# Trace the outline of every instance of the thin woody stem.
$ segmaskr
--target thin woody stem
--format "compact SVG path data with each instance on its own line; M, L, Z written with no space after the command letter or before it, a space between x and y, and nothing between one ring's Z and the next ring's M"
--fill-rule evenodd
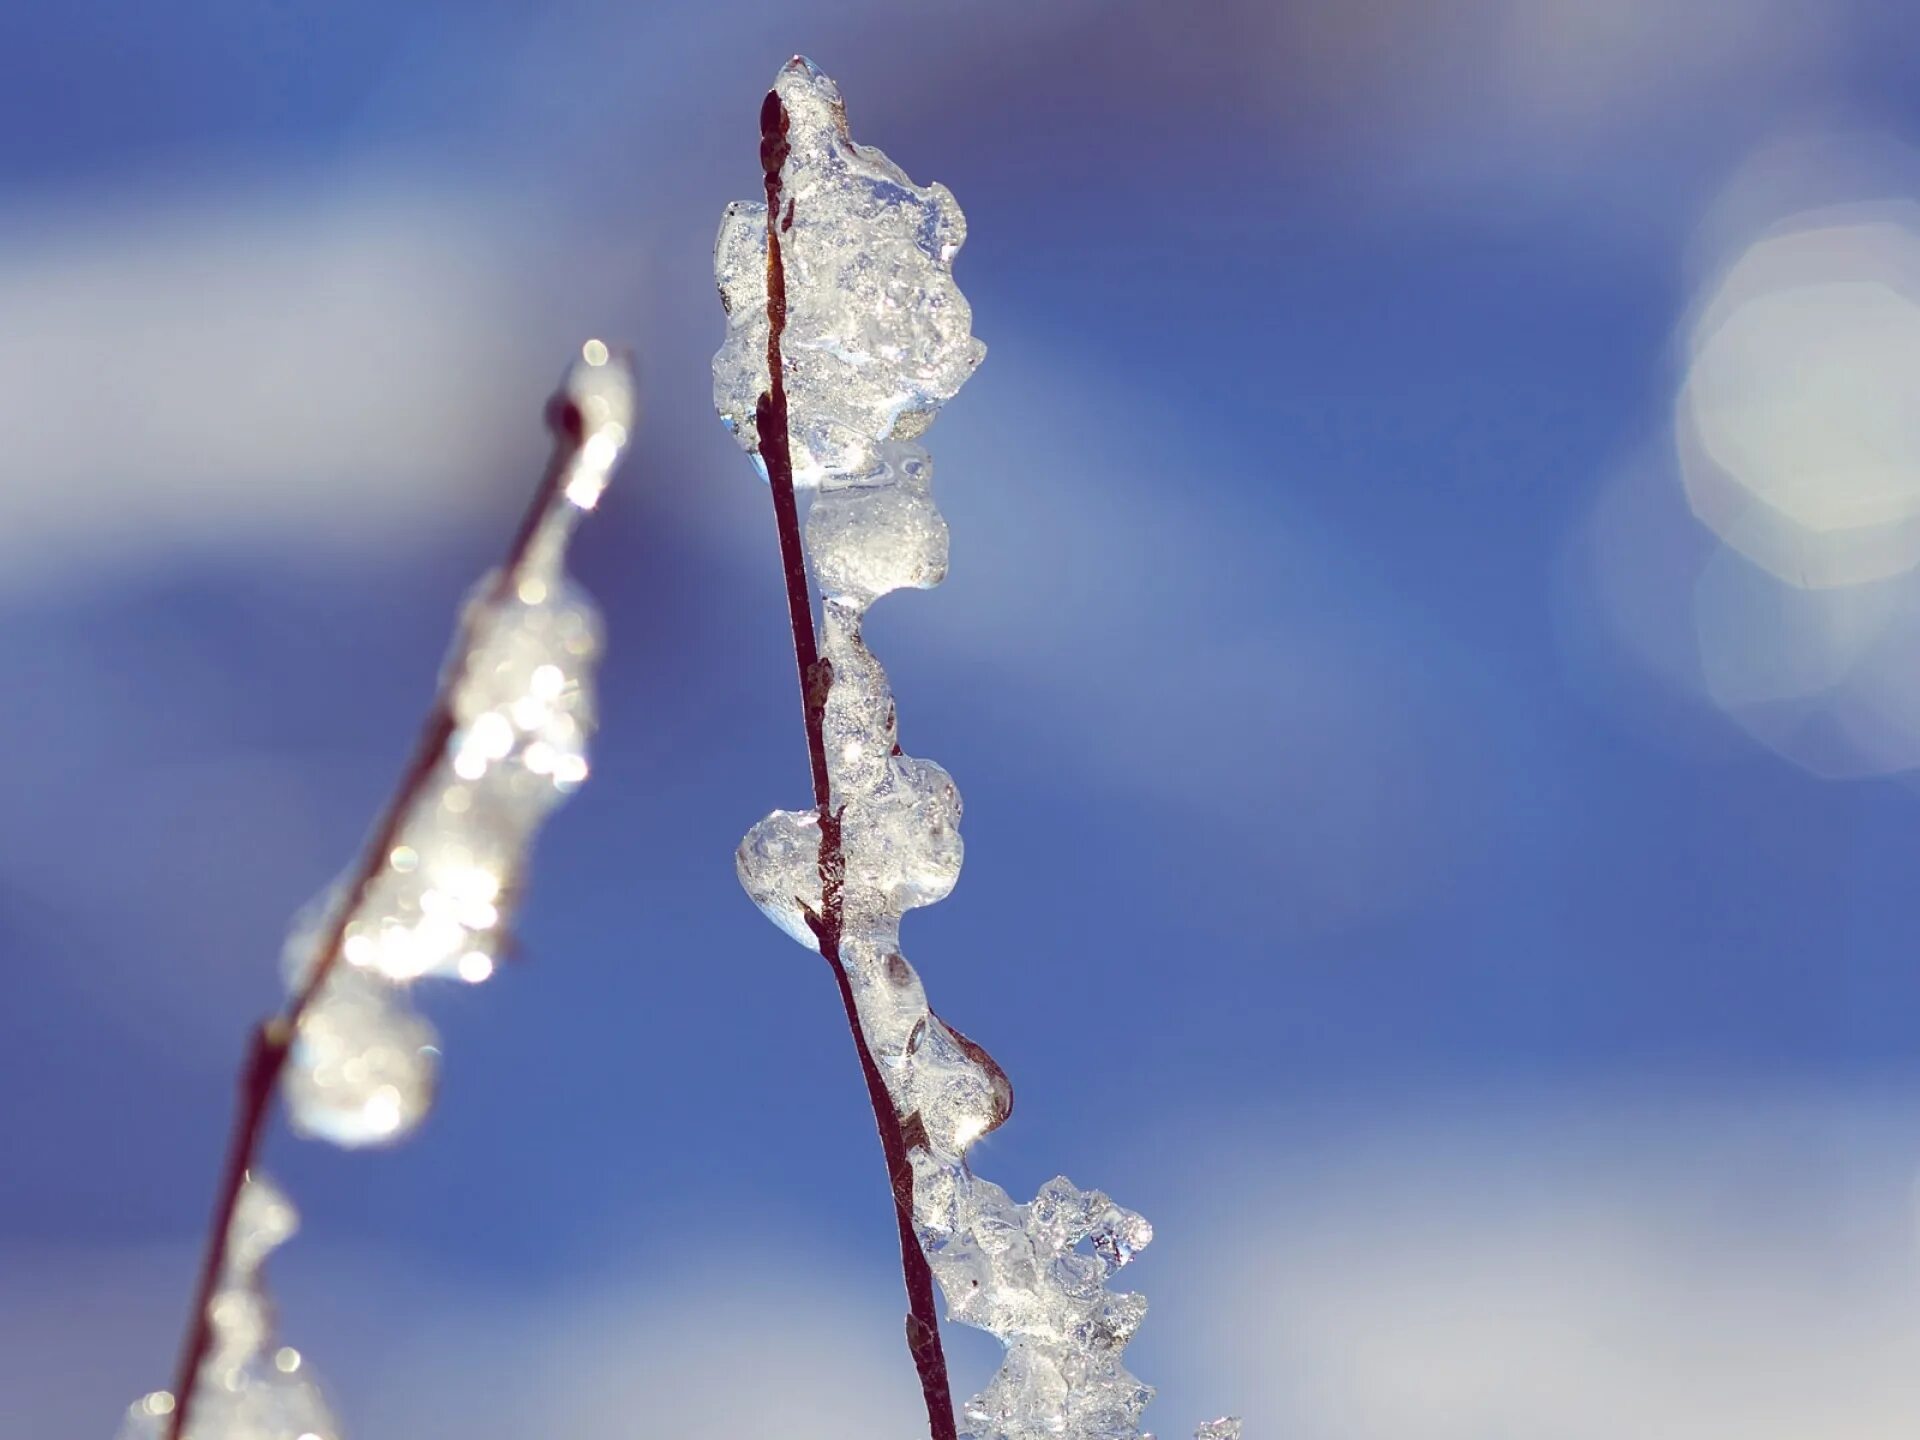
M175 1402L165 1434L166 1440L182 1440L194 1406L199 1373L214 1338L208 1309L226 1266L233 1217L241 1191L262 1145L276 1092L300 1022L336 967L348 924L385 867L402 828L439 764L457 727L453 706L454 691L462 679L458 665L448 667L406 768L349 881L341 903L335 906L306 980L282 1012L256 1025L241 1070L231 1132L173 1390ZM490 610L516 589L547 515L557 503L584 442L585 422L578 408L562 390L548 402L546 419L554 440L551 456L484 603Z
M836 982L863 1075L885 1158L896 1217L904 1282L909 1304L905 1334L922 1388L932 1440L957 1440L949 1378L940 1334L932 1273L913 1226L913 1174L908 1157L909 1137L865 1038L850 980L841 959L843 861L840 812L832 808L823 721L826 696L832 682L831 666L819 654L793 480L788 407L781 349L786 320L785 274L780 236L792 226L792 202L783 202L781 173L788 151L788 117L777 92L769 92L762 107L760 151L767 203L767 356L769 388L756 405L756 427L775 513L820 833L821 912L808 921Z

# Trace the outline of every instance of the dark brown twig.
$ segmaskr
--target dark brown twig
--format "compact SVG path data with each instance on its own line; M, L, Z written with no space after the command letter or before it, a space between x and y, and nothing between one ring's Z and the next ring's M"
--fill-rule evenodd
M362 854L341 902L335 907L306 979L282 1013L261 1022L254 1030L241 1071L231 1133L174 1386L175 1401L165 1440L180 1440L188 1425L201 1368L213 1341L209 1306L226 1265L233 1216L243 1187L263 1141L274 1098L300 1021L336 965L348 925L385 866L404 824L439 763L456 728L452 698L462 677L457 665L448 667L407 767ZM585 438L585 422L578 408L563 390L550 400L546 413L554 444L547 467L512 540L485 604L490 608L504 600L518 584L544 520L557 501Z
M921 1383L932 1440L956 1440L957 1434L931 1271L913 1227L913 1179L907 1134L863 1033L851 984L840 957L843 864L839 812L832 809L823 720L832 667L819 656L792 472L788 407L781 350L786 318L785 274L779 235L793 223L790 202L783 214L781 173L788 151L788 116L777 92L769 92L761 109L761 152L768 214L767 289L769 388L756 405L756 429L775 511L820 836L821 912L807 919L836 982L864 1078L886 1162L897 1223L904 1284L909 1302L905 1337Z

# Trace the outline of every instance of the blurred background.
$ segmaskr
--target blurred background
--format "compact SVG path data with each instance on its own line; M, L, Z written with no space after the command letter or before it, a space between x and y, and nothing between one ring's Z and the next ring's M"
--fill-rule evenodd
M709 407L707 362L721 335L709 250L723 204L757 194L756 106L782 59L804 49L842 83L856 134L958 194L972 229L957 269L990 356L930 436L954 546L949 584L882 603L868 633L895 678L906 747L951 769L966 796L969 864L953 899L908 921L907 943L941 1011L996 1053L1020 1099L975 1163L1021 1196L1058 1171L1148 1213L1160 1238L1128 1274L1155 1307L1131 1353L1165 1434L1226 1410L1288 1440L1903 1440L1920 1429L1920 886L1920 15L1895 0L1210 0L1205 3L279 3L72 4L0 11L0 748L14 757L0 792L0 1386L12 1434L107 1436L132 1397L169 1379L245 1026L275 1000L286 921L347 860L400 768L465 587L495 555L544 454L540 402L586 335L636 347L649 411L636 453L576 557L612 636L595 778L546 833L521 929L525 957L486 986L423 994L446 1048L440 1106L414 1144L355 1156L275 1137L268 1157L308 1219L274 1267L286 1339L307 1351L356 1437L918 1434L880 1159L832 986L736 889L732 847L766 810L805 803L806 775L767 496ZM984 1382L994 1345L954 1332L955 1391Z

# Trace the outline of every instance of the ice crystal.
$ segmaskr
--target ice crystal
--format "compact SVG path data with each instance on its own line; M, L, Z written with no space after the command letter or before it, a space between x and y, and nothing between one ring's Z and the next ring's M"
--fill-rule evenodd
M267 1256L293 1234L298 1222L293 1205L271 1181L255 1173L241 1185L230 1224L224 1267L206 1308L211 1342L196 1379L194 1402L183 1440L335 1440L339 1430L298 1350L273 1344L272 1308L260 1274ZM119 1433L120 1440L158 1440L167 1433L175 1407L174 1395L157 1390L132 1404Z
M875 599L897 589L938 585L947 572L947 528L932 500L930 458L914 439L985 353L969 332L970 312L950 273L965 223L944 186L919 187L880 153L850 140L838 89L811 64L796 58L775 81L787 146L776 189L786 319L780 348L795 482L816 486L805 541L823 601L818 643L828 682L819 722L832 807L839 817L837 854L825 850L819 814L777 811L750 832L736 857L743 888L780 927L809 947L831 935L858 1008L860 1026L911 1142L914 1227L952 1318L991 1332L1007 1346L1002 1368L963 1411L974 1440L1134 1440L1152 1389L1125 1370L1120 1354L1145 1315L1145 1298L1106 1285L1152 1238L1142 1216L1057 1177L1025 1205L969 1169L967 1150L1009 1117L1012 1088L987 1052L931 1012L921 981L898 947L903 913L948 895L962 866L960 793L943 768L900 751L888 677L861 639L862 616ZM748 449L758 454L757 403L768 387L767 207L738 203L727 210L716 247L716 274L729 326L714 363L716 408ZM1201 1440L1238 1440L1237 1421L1204 1426Z
M782 359L791 415L791 447L795 482L803 486L871 473L880 463L880 443L917 437L979 364L985 347L970 334L971 310L952 278L952 260L965 239L965 219L944 185L918 186L881 151L852 141L837 86L808 62L797 58L782 70L775 87L788 119L787 152L781 171L781 243L786 275L786 313ZM759 453L755 401L768 389L765 204L737 203L727 209L716 245L716 277L729 322L726 340L714 361L715 407L749 452Z

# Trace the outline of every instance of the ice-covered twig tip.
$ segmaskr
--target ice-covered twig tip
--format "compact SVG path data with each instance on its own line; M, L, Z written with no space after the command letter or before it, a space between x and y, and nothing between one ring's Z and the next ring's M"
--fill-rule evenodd
M737 853L740 879L754 902L790 936L823 954L840 988L884 1146L901 1234L910 1344L936 1440L957 1434L930 1283L937 1279L949 1317L992 1332L1007 1348L999 1373L964 1406L965 1433L976 1440L1134 1440L1152 1389L1125 1370L1121 1353L1147 1310L1143 1296L1106 1287L1153 1234L1142 1216L1056 1177L1024 1205L969 1169L968 1148L1009 1118L1013 1091L988 1052L936 1016L898 940L903 913L948 895L961 870L960 795L944 769L901 750L887 675L862 641L862 617L875 598L899 588L935 586L946 576L948 533L931 495L931 457L917 441L985 354L951 270L966 224L946 187L917 185L880 151L853 142L836 85L799 57L782 68L761 116L765 202L730 205L716 241L716 273L728 334L714 361L715 407L769 480L785 572L814 791L811 809L775 812L751 830ZM1239 1421L1226 1418L1201 1427L1201 1440L1238 1440ZM795 488L815 491L802 537ZM807 558L822 595L815 627Z
M174 1387L135 1402L121 1431L122 1440L335 1440L340 1433L299 1351L275 1343L271 1307L261 1280L261 1263L296 1229L295 1207L255 1166L274 1096L284 1097L292 1129L345 1146L391 1143L417 1128L431 1104L438 1050L433 1030L411 1005L410 985L425 976L483 982L496 968L535 834L549 811L586 778L600 624L591 603L571 587L564 569L566 546L580 515L596 506L635 424L631 366L596 339L587 343L547 408L553 455L500 566L481 581L468 602L414 755L359 858L296 924L283 958L290 997L282 1012L258 1026L250 1046L197 1293Z

